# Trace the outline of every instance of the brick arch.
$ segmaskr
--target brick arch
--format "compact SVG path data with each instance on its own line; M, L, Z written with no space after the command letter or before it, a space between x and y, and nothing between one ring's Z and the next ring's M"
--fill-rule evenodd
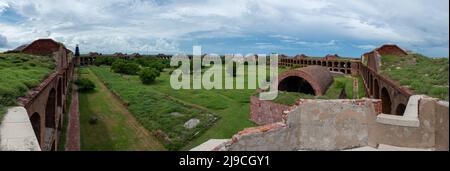
M41 117L39 113L36 112L32 114L30 118L30 121L32 125L35 135L40 145L41 139Z
M373 83L373 97L376 99L380 99L380 96L379 83L377 79L375 79Z
M279 77L278 82L278 86L279 90L288 89L293 86L298 86L300 85L287 85L290 83L297 81L301 83L307 88L311 87L314 92L314 95L319 96L324 95L326 91L333 81L333 79L330 73L326 67L316 66L309 66L304 68L293 70L286 72ZM301 87L297 87L298 90ZM288 81L293 79L293 81ZM308 83L304 85L303 83Z
M369 95L373 95L374 94L373 89L373 82L374 82L372 74L370 74L369 77L368 81L369 85L368 83L369 93Z
M53 88L52 88L48 96L48 99L46 104L45 117L45 126L51 128L55 128L56 126L56 98L57 100L56 94L56 90Z
M389 93L387 88L385 87L383 87L381 91L382 110L382 113L387 114L391 114L392 112L392 102L391 98L392 99Z
M402 103L398 104L395 111L396 111L395 114L398 115L403 116L406 108L406 105Z
M63 93L63 83L62 78L59 78L57 84L57 107L62 107L62 103L63 103L62 101L63 97L62 99Z

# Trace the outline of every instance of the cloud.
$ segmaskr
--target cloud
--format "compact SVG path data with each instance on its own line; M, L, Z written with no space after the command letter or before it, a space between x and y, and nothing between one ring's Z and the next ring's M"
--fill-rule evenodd
M0 5L0 16L8 8L15 12L16 20L11 23L0 21L0 33L8 36L9 44L14 46L29 42L36 38L51 37L72 47L76 44L82 45L82 52L87 51L111 52L149 49L168 52L177 51L189 52L194 44L203 44L219 53L240 49L257 51L266 48L285 50L296 55L295 49L313 47L321 53L328 53L318 47L327 47L333 50L355 48L349 55L357 56L372 45L376 46L389 42L396 43L405 48L433 55L448 56L449 18L449 0L380 0L375 1L367 0L281 0L277 1L267 0L230 0L226 1L206 0L172 0L168 1L156 0L85 0L71 1L37 0L33 1L11 0L1 0ZM271 46L255 44L259 42L271 42ZM219 42L235 41L224 45Z
M354 45L355 47L365 50L372 50L376 48L378 46L372 45Z
M7 47L8 42L6 37L0 34L0 48Z

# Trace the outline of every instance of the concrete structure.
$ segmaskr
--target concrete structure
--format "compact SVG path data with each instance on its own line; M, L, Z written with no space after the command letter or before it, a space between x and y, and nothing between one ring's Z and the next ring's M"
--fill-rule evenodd
M283 121L252 128L248 128L236 134L228 141L222 140L222 143L212 143L210 142L208 147L203 150L210 149L217 151L273 151L310 150L375 150L379 151L400 150L412 151L421 150L449 150L448 125L448 102L441 102L425 96L413 96L411 102L407 107L406 112L418 112L416 113L406 113L405 116L411 117L416 114L420 123L419 126L404 125L403 122L397 119L387 123L381 121L377 118L382 117L380 105L381 101L373 99L349 100L299 100L296 105L286 112ZM217 146L212 148L212 144Z
M41 151L39 144L34 132L31 121L25 108L21 107L13 107L9 109L0 125L0 151Z

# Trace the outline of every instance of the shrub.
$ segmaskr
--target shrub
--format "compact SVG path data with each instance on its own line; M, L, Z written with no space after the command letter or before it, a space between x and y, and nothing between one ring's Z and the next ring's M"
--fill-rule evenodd
M124 62L118 61L113 63L111 68L114 72L119 73L130 75L137 75L140 70L140 66L138 64L129 62Z
M107 65L111 66L113 63L117 61L117 59L112 57L99 57L101 58L97 58L94 63L97 66L103 65Z
M78 79L75 83L78 87L78 90L81 91L85 92L94 90L95 88L95 84L90 80L86 78L82 78Z
M154 82L154 81L160 74L160 72L154 68L144 68L146 69L142 69L139 73L139 77L142 82L142 83L146 84L150 84L150 83Z

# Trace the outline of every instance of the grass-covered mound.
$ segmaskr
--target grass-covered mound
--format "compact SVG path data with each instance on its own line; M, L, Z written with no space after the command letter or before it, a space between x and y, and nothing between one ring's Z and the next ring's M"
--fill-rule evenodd
M6 107L10 106L15 104L18 97L23 96L31 88L35 87L40 84L42 80L46 78L54 69L55 65L53 58L44 56L40 56L17 53L0 53L0 118L6 111Z
M345 99L353 99L353 83L355 78L358 79L359 84L358 87L358 97L360 98L365 97L365 93L362 81L363 80L358 77L344 76L336 76L338 77L334 77L334 82L330 86L326 92L326 94L322 96L316 96L308 94L301 93L295 92L289 92L279 91L277 98L273 100L273 102L281 104L289 105L293 105L299 99L339 99L341 94L344 89L345 91Z
M409 87L411 89L417 94L425 94L429 96L437 98L448 101L449 97L449 58L429 58L419 54L411 54L403 57L395 56L382 56L381 60L382 64L380 73L383 75L386 75L392 79L399 82L403 86Z

